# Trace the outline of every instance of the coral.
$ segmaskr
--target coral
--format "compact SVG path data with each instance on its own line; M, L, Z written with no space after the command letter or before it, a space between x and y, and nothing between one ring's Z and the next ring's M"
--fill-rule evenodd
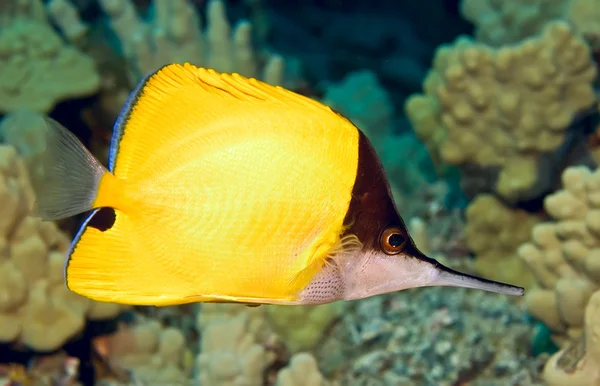
M529 287L533 282L533 277L517 254L518 248L527 241L533 227L541 221L539 217L528 213L522 210L509 208L492 195L479 195L468 206L466 212L466 241L469 248L476 256L475 266L478 273L487 278Z
M600 3L596 0L570 0L566 15L566 19L573 25L576 31L583 35L584 38L588 41L592 48L596 51L600 50Z
M550 182L542 180L547 177L542 171L542 155L557 151L565 151L560 147L566 142L567 130L576 113L595 104L593 85L596 73L588 47L565 22L555 22L547 26L541 35L527 39L516 45L495 49L465 37L459 38L453 45L440 47L436 53L433 68L424 81L424 94L413 95L407 100L405 108L418 136L426 143L434 160L460 166L465 178L473 175L472 168L489 171L494 176L485 190L492 190L510 201L526 200L536 197L549 187Z
M597 291L589 300L585 312L585 324L583 336L584 351L573 368L565 369L564 364L560 363L563 357L569 354L565 348L550 359L545 366L543 375L546 381L547 386L597 386L600 382L600 291Z
M199 311L196 318L196 327L198 331L201 331L211 324L215 324L224 323L240 315L244 315L248 318L246 327L247 331L253 335L257 341L266 341L273 333L272 329L268 322L266 312L267 307L249 307L239 304L204 303L199 306Z
M431 185L428 190L423 190L417 200L413 201L409 212L410 216L404 215L413 240L420 251L431 257L442 260L456 258L461 259L470 253L465 241L465 227L463 210L459 208L449 209L439 196L445 196L448 189L442 181ZM470 259L462 261L471 263Z
M279 371L276 379L275 386L325 386L326 384L325 379L318 369L316 360L313 356L307 353L298 353L292 357L288 366Z
M313 349L317 343L319 343L326 331L336 319L340 317L344 309L344 302L333 302L335 303L313 306L267 306L267 314L276 333L281 336L291 352L295 353L300 351Z
M328 85L323 99L323 103L330 106L354 122L378 148L391 132L391 124L393 117L393 107L391 99L387 92L381 85L375 73L367 70L351 73L344 78L341 83Z
M45 129L45 122L42 114L27 110L18 110L6 115L0 122L0 141L15 148L27 167L30 179L34 185L41 176L42 171L40 162L42 153L45 149L45 145L43 133Z
M60 232L54 224L32 217L28 213L34 202L34 196L24 164L13 147L2 145L0 149L0 201L2 205L0 223L0 342L9 343L13 342L20 343L35 351L45 352L58 349L82 330L88 319L109 319L114 317L123 309L118 305L93 302L69 291L64 284L62 271L64 258L69 242L66 236Z
M407 226L410 231L411 236L417 248L426 255L428 255L431 253L431 249L429 241L427 235L427 224L422 218L418 217L412 217L407 221Z
M49 0L46 6L47 11L54 24L58 25L60 27L61 31L70 42L80 42L89 30L89 26L80 19L76 6L67 0Z
M381 159L391 185L393 194L396 201L421 191L428 183L428 177L436 174L426 149L412 134L398 135L393 132L394 109L391 97L379 81L375 73L368 70L361 70L349 74L339 83L329 84L321 101L349 119L360 128L373 144ZM413 162L407 163L407 158Z
M255 335L249 331L249 318L247 314L242 313L234 318L222 322L210 323L203 329L200 353L197 358L197 383L202 386L218 386L259 385L263 383L263 374L265 370L274 360L273 353L266 351L265 347L257 342Z
M40 0L9 0L2 6L6 16L0 23L0 68L0 112L8 112L23 108L45 113L51 110L56 103L64 100L91 95L98 90L101 82L92 59L64 41L51 26Z
M142 384L173 384L184 385L189 384L193 361L191 352L186 346L186 341L184 335L179 329L171 327L162 327L157 320L140 320L135 326L123 328L109 339L107 346L111 361L115 361L119 365L131 371L134 379Z
M526 379L535 378L540 359L531 357L528 347L528 338L532 333L532 327L522 305L507 297L473 290L437 287L410 291L406 291L367 299L354 303L355 309L349 307L344 314L344 323L339 324L325 339L317 353L320 367L325 375L332 357L341 356L341 363L334 364L332 371L343 374L340 380L342 385L503 385L539 385ZM324 353L324 348L333 337L339 343ZM457 267L449 261L451 267Z
M207 5L207 17L208 23L205 34L202 34L200 19L191 1L184 0L162 1L155 1L156 14L152 22L145 22L136 13L132 0L100 0L100 5L110 18L112 27L119 38L126 58L129 63L133 84L145 74L154 71L163 65L174 62L190 62L196 65L210 67L222 72L236 72L249 77L260 77L265 81L272 84L283 84L283 59L276 55L267 56L265 66L260 70L259 64L262 60L254 53L251 42L252 25L245 21L238 24L230 35L231 28L226 18L224 1L212 0Z
M588 144L592 156L596 163L596 164L600 164L600 119L593 132L590 136ZM600 101L597 106L597 111L600 111Z
M332 306L293 307L273 306L249 307L237 304L202 304L197 316L197 327L202 336L200 354L197 359L198 376L197 383L202 386L221 385L248 385L261 384L263 378L272 379L276 385L319 386L329 385L319 371L315 358L306 353L299 353L293 356L287 366L277 373L275 371L280 365L269 371L265 370L275 362L283 364L289 361L288 351L297 352L308 346L314 347L319 339L323 338L325 328L329 327L342 310L343 304L339 302Z
M487 0L462 0L461 5L461 13L468 20L475 24L476 28L475 35L478 41L495 46L499 46L509 43L515 43L541 32L546 24L554 20L561 20L568 21L574 28L576 32L583 35L592 45L596 49L600 48L600 5L597 0L530 0L526 2L519 0L505 0L501 1Z
M386 136L384 140L376 144L376 149L380 157L388 178L397 203L400 204L403 198L407 202L401 206L402 210L402 215L405 217L412 208L416 201L422 201L426 190L431 189L433 183L436 179L436 169L430 158L426 146L412 133L404 133L400 135L396 134L390 134Z
M526 297L529 312L548 326L553 332L553 339L563 349L548 362L546 370L547 380L553 385L596 385L600 380L599 368L600 360L597 350L600 319L597 307L600 287L600 168L593 172L585 167L572 167L565 170L562 175L563 189L546 197L544 203L546 211L556 220L536 225L531 234L531 241L519 247L519 254L532 270L540 286L529 292ZM566 379L572 379L574 383L562 382Z
M14 363L0 364L0 383L5 386L22 385L44 385L77 386L81 384L78 380L78 375L80 367L80 360L74 357L70 357L63 352L58 352L53 354L35 358L26 365Z

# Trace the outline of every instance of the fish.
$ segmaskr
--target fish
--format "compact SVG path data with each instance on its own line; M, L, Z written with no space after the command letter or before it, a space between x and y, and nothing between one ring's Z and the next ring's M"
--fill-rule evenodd
M87 213L66 254L64 269L65 284L72 292L97 301L134 305L164 306L198 302L215 302L249 304L312 305L355 300L416 287L437 286L464 287L517 296L523 295L525 289L455 271L420 252L413 241L391 195L390 185L376 150L362 131L351 121L324 104L289 90L237 74L223 73L186 63L167 65L146 76L131 93L115 123L109 151L108 168L104 167L69 130L49 117L45 117L43 163L34 212L45 222Z

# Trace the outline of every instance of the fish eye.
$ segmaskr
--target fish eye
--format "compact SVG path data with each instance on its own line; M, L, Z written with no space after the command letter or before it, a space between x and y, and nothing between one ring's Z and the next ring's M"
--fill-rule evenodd
M403 250L406 243L407 239L403 233L399 228L393 227L384 230L381 236L380 242L382 249L386 254L390 255L394 255L399 253Z

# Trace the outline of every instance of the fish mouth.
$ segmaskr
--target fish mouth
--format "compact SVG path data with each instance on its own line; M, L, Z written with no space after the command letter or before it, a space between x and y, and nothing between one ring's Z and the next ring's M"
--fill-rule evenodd
M524 296L524 288L501 282L491 280L457 271L445 266L435 260L435 269L437 273L436 277L432 280L431 285L436 286L446 286L475 289L512 296Z

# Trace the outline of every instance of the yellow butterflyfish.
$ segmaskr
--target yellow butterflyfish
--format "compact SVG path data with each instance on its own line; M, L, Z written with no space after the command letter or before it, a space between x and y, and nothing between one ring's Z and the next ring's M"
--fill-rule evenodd
M42 180L38 188L37 214L46 220L56 220L92 210L71 243L65 263L65 280L69 290L94 300L139 305L170 305L194 302L236 302L248 304L318 304L363 298L414 287L435 286L466 287L513 295L523 295L522 288L471 276L447 268L417 250L391 197L389 183L375 150L364 134L347 119L321 103L288 90L235 74L224 74L187 64L170 64L147 76L133 91L115 125L107 170L67 129L47 117L46 146Z

